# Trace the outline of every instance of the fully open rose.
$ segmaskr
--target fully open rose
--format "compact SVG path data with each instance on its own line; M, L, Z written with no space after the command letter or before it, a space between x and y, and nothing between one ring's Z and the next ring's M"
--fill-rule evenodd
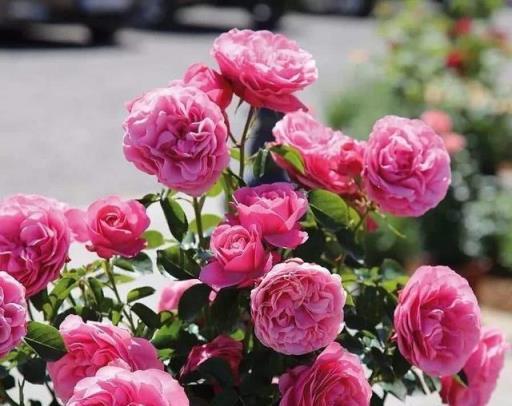
M217 61L222 73L232 84L235 92L239 97L255 107L263 107L282 112L290 112L305 107L294 94L311 84L317 79L318 74L315 62L311 55L302 49L294 42L281 35L265 31L257 31L233 29L217 38L213 44L212 55Z
M160 370L153 369L132 372L123 368L113 366L100 369L95 376L84 379L76 386L73 396L66 405L71 406L109 406L134 405L157 406L189 406L189 401L182 387L168 374Z
M368 406L372 395L372 390L365 376L364 370L358 358L344 349L337 343L332 343L320 354L311 366L299 366L289 371L279 378L279 388L282 395L280 406L302 406L335 405Z
M27 330L26 326L27 314L27 308L25 300L25 288L14 278L5 272L0 271L0 358L6 355L21 342L22 338L26 335Z
M409 281L399 297L399 302L394 315L394 321L398 346L402 355L412 363L427 373L434 376L442 376L455 374L461 370L478 343L480 336L480 312L476 298L466 280L447 267L441 266L423 266L418 269Z
M254 322L255 334L262 343L280 353L295 355L303 354L323 348L332 342L341 330L343 322L343 307L345 303L345 295L339 275L331 275L326 269L314 264L304 263L300 260L294 259L275 266L264 278L260 284L251 292L251 312Z

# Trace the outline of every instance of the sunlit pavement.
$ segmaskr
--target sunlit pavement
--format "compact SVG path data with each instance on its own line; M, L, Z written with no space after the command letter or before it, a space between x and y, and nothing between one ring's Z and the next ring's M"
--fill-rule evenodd
M99 197L114 193L129 197L137 197L160 188L152 178L139 172L123 158L121 145L122 137L121 123L125 114L123 103L147 89L164 85L173 79L179 78L188 65L195 62L214 63L209 56L210 44L219 33L232 26L245 27L248 18L241 12L215 11L199 9L187 11L183 21L191 26L176 32L156 32L129 30L122 32L118 46L90 47L84 44L85 32L79 28L69 27L42 31L46 39L34 39L12 43L0 38L0 196L19 192L36 193L52 196L80 207ZM320 16L290 15L284 19L283 31L313 54L318 64L320 75L318 82L303 94L303 99L319 116L323 115L331 97L350 79L350 61L364 60L366 54L382 50L383 44L378 37L375 21ZM491 405L502 406L510 403L512 371L512 361L510 357ZM512 318L493 311L484 311L489 324L501 325L512 341ZM406 405L431 406L441 404L438 398L411 398ZM502 27L512 32L512 13L507 12L497 18ZM87 257L83 251L75 249L72 256L77 264ZM511 83L512 70L508 69L504 76L504 83ZM163 219L157 219L152 226L163 229ZM157 284L160 279L154 276L143 282ZM401 403L390 400L389 405ZM200 28L199 32L194 32L193 27Z

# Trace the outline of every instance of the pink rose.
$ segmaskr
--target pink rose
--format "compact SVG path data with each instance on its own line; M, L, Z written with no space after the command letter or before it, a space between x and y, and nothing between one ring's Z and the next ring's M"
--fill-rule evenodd
M262 241L261 233L256 225L252 225L247 229L242 226L238 225L233 226L225 224L217 227L212 234L210 244L210 248L213 253L215 259L203 268L200 274L200 280L216 289L232 286L244 287L253 284L256 279L262 276L269 271L272 266L272 255L265 251Z
M360 176L363 168L364 144L344 135L340 132L324 126L303 110L288 114L274 126L273 133L277 144L282 144L294 147L302 156L305 169L302 175L277 154L272 155L278 165L289 172L291 176L303 185L309 188L319 188L326 189L335 193L345 195L352 195L358 192L358 186L355 177Z
M506 342L504 336L500 331L493 329L484 329L480 342L466 363L463 369L468 380L468 387L464 387L454 380L452 376L443 377L441 380L442 386L441 394L443 401L451 406L483 406L487 405L495 388L500 373L504 365L505 355L510 347Z
M337 343L333 342L320 354L311 366L299 366L290 370L279 378L279 387L282 397L279 406L308 406L335 405L368 406L372 395L372 390L365 376L363 368L357 356L348 352Z
M466 146L466 139L463 135L453 132L449 132L451 133L446 133L441 136L443 140L446 148L449 154L453 155L463 150Z
M219 36L213 44L212 55L219 65L222 75L232 83L235 94L254 107L263 107L282 112L291 112L305 107L294 94L316 81L318 74L315 62L310 54L302 49L294 42L281 35L272 33L268 31L257 31L233 29Z
M233 89L226 79L216 71L202 64L197 63L190 66L187 70L184 76L183 82L187 85L193 86L205 92L221 109L225 110L231 102L233 94Z
M170 87L153 90L136 99L128 105L129 114L123 124L125 132L124 141L124 156L139 169L151 175L156 175L160 182L170 188L194 196L199 196L208 190L217 180L229 162L229 154L227 146L228 130L223 112L220 107L209 98L207 94L195 87L175 84Z
M227 336L218 336L211 342L193 347L189 354L186 362L180 374L183 376L196 370L202 363L211 358L220 358L227 362L236 381L238 381L239 371L239 367L242 357L243 344Z
M117 406L132 405L161 406L189 406L189 401L183 388L168 373L155 369L150 369L143 371L130 371L121 367L109 366L99 370L95 376L82 379L76 386L72 397L66 405L71 406Z
M439 110L432 110L426 111L421 115L421 120L431 127L437 134L441 135L447 133L452 132L453 128L453 123L450 115L443 111Z
M32 195L16 195L0 201L0 269L7 272L16 279L25 287L27 297L34 295L46 287L51 282L58 278L61 270L68 260L68 254L71 238L69 227L63 212L65 206L57 201L40 196Z
M86 247L91 251L96 252L100 257L108 259L115 255L120 255L126 257L134 257L144 249L146 242L142 235L150 224L150 220L143 205L135 200L123 200L116 196L108 196L93 203L89 206L86 212L76 209L69 210L66 215L78 241L91 243Z
M163 369L163 365L158 359L157 352L150 342L142 338L133 337L129 331L109 324L94 322L84 323L79 316L68 315L59 328L63 338L67 351L66 355L57 361L48 363L48 372L54 384L55 392L61 400L66 401L71 397L76 384L83 378L94 376L99 369L112 363L126 365L132 370Z
M158 312L167 311L171 312L178 310L179 302L185 291L197 284L201 284L201 281L197 279L191 279L182 281L174 280L171 281L162 289L158 305Z
M367 145L365 156L364 183L369 197L379 205L382 210L397 216L409 216L418 217L436 206L445 196L451 181L450 159L442 140L430 127L420 120L412 120L395 116L386 116L376 122Z
M25 299L25 288L15 279L6 272L0 271L0 359L6 355L20 343L27 332L26 324L27 316L27 311Z
M346 297L339 275L333 275L326 269L316 264L304 263L299 259L294 259L275 266L270 272L265 275L262 281L251 293L251 311L255 334L262 343L280 353L291 355L299 355L315 351L326 346L335 340L343 325L343 309Z
M308 203L304 193L295 190L291 184L282 182L252 187L244 187L237 190L234 194L234 203L240 224L248 229L253 225L258 226L265 241L276 247L289 248L295 248L306 241L308 236L306 232L301 231L299 221L306 213L308 209Z
M449 268L442 266L421 266L413 275L399 296L399 301L394 314L394 322L398 347L402 355L411 363L430 375L435 376L453 375L460 371L468 359L480 339L480 311L476 298L467 281Z

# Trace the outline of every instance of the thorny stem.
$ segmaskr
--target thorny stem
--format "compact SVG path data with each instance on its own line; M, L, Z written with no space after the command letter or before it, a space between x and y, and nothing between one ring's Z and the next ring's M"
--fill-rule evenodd
M132 317L130 312L126 311L124 302L122 300L116 285L115 278L113 273L112 266L109 260L105 260L105 268L107 276L111 285L112 290L118 302L123 306L122 310L123 314L129 322L132 332L136 332L136 328Z
M255 116L256 118L257 109L251 106L249 111L239 145L240 153L240 161L239 178L243 180L244 176L245 166L245 145L252 126L254 122Z
M199 241L199 245L201 248L205 248L205 240L203 231L203 227L201 214L203 203L204 205L204 201L202 198L200 202L200 200L194 197L193 200L193 205L195 216Z

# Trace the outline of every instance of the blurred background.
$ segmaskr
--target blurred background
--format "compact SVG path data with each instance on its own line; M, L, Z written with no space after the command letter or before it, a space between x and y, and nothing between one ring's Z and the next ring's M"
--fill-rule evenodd
M481 303L487 323L503 328L512 342L512 42L512 8L504 0L387 0L0 0L0 198L17 192L48 195L82 208L97 198L112 193L136 198L160 188L153 179L133 168L123 157L121 123L125 117L124 102L148 89L164 85L180 77L189 65L196 62L214 63L208 55L211 44L217 35L233 27L280 30L314 55L320 72L319 81L304 92L302 99L319 117L348 135L365 140L375 119L387 113L418 117L427 112L443 113L452 122L442 135L452 155L453 184L445 201L421 220L391 220L398 233L384 226L366 240L372 264L390 255L412 270L420 263L447 264L469 279ZM491 405L510 405L512 372L511 355ZM277 117L267 112L263 114L258 142L263 142ZM409 405L440 405L439 398L407 399ZM75 252L74 262L85 260L84 252ZM157 216L153 228L165 228Z

